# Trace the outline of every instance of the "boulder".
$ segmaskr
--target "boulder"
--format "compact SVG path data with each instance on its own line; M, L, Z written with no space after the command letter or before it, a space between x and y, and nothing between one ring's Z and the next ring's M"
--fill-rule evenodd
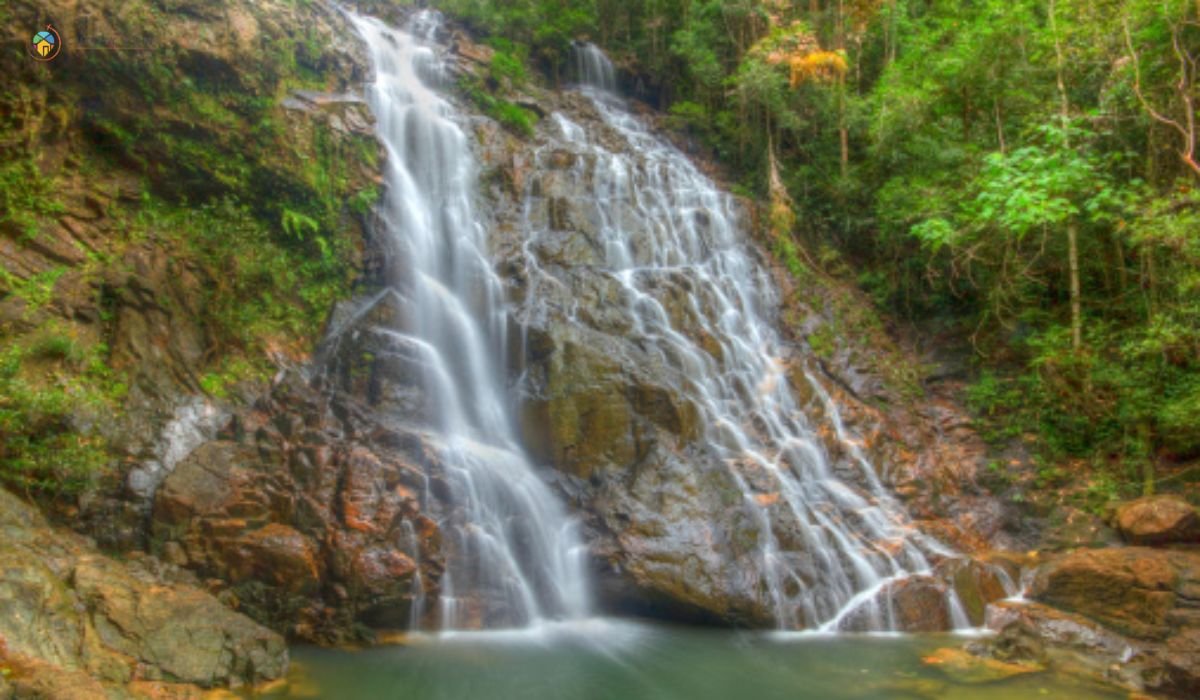
M947 606L946 584L932 577L915 576L899 582L890 587L891 605L896 618L896 628L901 631L910 632L934 632L947 630L952 628L950 612Z
M984 623L987 605L1016 593L1015 581L1019 574L1015 576L1001 563L994 563L983 560L961 559L948 559L938 567L937 575L951 585L965 614L972 625L979 626Z
M1110 628L1134 637L1163 640L1173 632L1172 614L1182 605L1187 607L1200 596L1200 552L1182 552L1130 547L1093 550L1079 550L1051 560L1038 571L1030 590L1030 597L1058 608L1082 614Z
M237 685L281 678L287 670L288 654L282 637L226 607L210 594L184 581L185 577L165 576L170 567L140 560L124 563L100 555L86 538L51 528L33 507L0 490L0 660L14 672L11 681L17 697L96 698L138 681L157 681L210 688Z
M988 608L987 626L1000 634L994 639L979 645L979 651L1007 660L1035 660L1088 675L1098 675L1139 691L1148 690L1181 697L1196 697L1200 688L1200 551L1129 547L1125 548L1080 550L1049 560L1039 568L1029 594L1037 603L1000 602Z
M335 399L295 375L289 375L253 408L238 412L228 429L181 461L157 492L151 524L156 546L200 575L225 582L247 615L299 639L323 642L348 640L360 634L360 626L387 627L408 624L417 595L435 596L444 565L437 519L442 516L433 491L443 491L435 450L423 434L390 422L391 410L377 411L338 391ZM422 494L431 496L427 507L422 502ZM352 387L358 379L342 377Z
M933 576L916 575L890 583L879 592L874 601L874 605L861 605L843 618L838 626L840 631L855 632L871 631L877 620L888 618L896 631L915 633L928 633L945 631L953 628L948 585L944 575Z
M1175 543L1200 543L1200 515L1192 505L1178 496L1168 495L1146 497L1122 504L1116 509L1113 519L1114 525L1126 541L1139 545L1159 545Z
M74 589L89 611L95 634L101 646L128 657L149 670L141 674L141 678L192 683L205 687L228 685L231 679L273 679L282 677L287 667L287 649L280 636L223 606L208 593L189 587L145 586L131 576L116 562L100 556L84 556L75 567L73 574Z
M257 579L269 582L288 592L311 592L317 588L320 579L314 544L295 529L283 524L272 522L258 529L240 535L231 548L229 561L231 580Z
M1160 676L1161 663L1152 653L1149 646L1111 631L1084 616L1066 612L1039 603L1003 602L989 607L986 626L998 633L995 637L968 646L972 652L1010 663L1047 665L1058 671L1099 678L1141 691L1158 687L1155 679Z
M772 604L756 569L758 535L756 523L737 486L723 466L715 464L695 452L678 453L656 444L644 460L628 473L611 470L595 477L595 500L586 523L589 531L586 536L601 563L598 572L606 605L624 612L698 622L767 626L773 624Z

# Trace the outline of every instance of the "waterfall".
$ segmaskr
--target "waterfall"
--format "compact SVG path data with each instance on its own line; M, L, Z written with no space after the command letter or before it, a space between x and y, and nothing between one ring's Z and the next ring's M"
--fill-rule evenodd
M575 42L572 47L572 54L575 74L575 78L580 85L591 86L602 91L611 93L617 91L615 67L601 49L594 44L587 42Z
M473 207L476 168L470 146L454 108L435 91L447 81L444 63L433 40L440 30L440 14L424 10L413 15L406 31L391 29L376 19L349 15L368 49L375 76L365 92L387 154L386 193L377 209L375 235L385 247L387 289L366 304L397 298L403 311L393 327L375 329L409 360L411 374L421 377L426 394L437 399L433 415L421 417L444 468L451 506L440 522L448 564L440 583L440 625L445 629L484 626L526 626L545 619L585 617L590 606L584 554L575 523L536 473L515 436L504 381L507 319L501 282L490 265L484 232ZM413 585L417 607L425 598L424 583L418 575Z
M598 272L619 283L619 306L634 343L658 355L672 376L663 378L698 407L706 451L728 469L758 530L756 575L780 628L895 630L896 626L890 594L915 575L930 576L935 562L955 554L914 528L904 510L883 487L872 465L842 424L837 406L816 375L807 369L800 376L812 387L812 406L800 405L783 366L788 353L770 318L777 305L772 283L743 240L735 203L673 146L650 131L614 93L613 67L594 45L578 45L574 57L584 92L599 113L599 122L575 123L560 112L551 115L559 135L538 158L551 158L563 148L576 154L567 172L589 196L585 218L597 223L602 259ZM837 476L812 416L820 414L859 476L851 481ZM948 617L956 627L969 626L952 588L943 586ZM550 234L527 221L527 241ZM531 256L527 263L534 275L550 276ZM667 294L685 301L665 305ZM531 185L526 197L535 197L540 188ZM543 159L535 171L553 167ZM614 150L614 135L626 145Z

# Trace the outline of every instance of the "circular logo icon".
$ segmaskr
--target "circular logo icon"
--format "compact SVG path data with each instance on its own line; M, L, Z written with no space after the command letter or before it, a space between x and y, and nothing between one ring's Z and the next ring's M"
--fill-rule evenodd
M52 25L47 25L46 29L34 34L31 41L31 55L35 60L47 62L53 60L59 55L62 46L61 37Z

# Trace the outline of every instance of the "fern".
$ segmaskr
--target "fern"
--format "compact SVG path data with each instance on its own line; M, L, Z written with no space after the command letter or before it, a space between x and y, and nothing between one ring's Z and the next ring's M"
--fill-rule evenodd
M285 207L282 214L281 224L284 230L288 235L301 241L306 240L309 236L319 232L320 226L317 220L303 213Z

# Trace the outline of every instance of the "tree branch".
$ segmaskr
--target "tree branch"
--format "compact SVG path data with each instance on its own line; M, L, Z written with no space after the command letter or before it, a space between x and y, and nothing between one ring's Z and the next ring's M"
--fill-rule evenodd
M1190 63L1194 68L1194 59L1184 51L1180 44L1178 24L1172 27L1172 41L1173 49L1180 63L1180 77L1176 88L1183 102L1187 125L1156 110L1143 93L1140 78L1140 59L1134 47L1127 17L1123 18L1122 23L1125 40L1134 71L1134 81L1133 88L1135 95L1145 111L1156 121L1177 131L1183 140L1183 147L1178 156L1196 175L1200 177L1200 165L1195 158L1196 129L1194 103L1188 91L1191 76L1188 69Z

